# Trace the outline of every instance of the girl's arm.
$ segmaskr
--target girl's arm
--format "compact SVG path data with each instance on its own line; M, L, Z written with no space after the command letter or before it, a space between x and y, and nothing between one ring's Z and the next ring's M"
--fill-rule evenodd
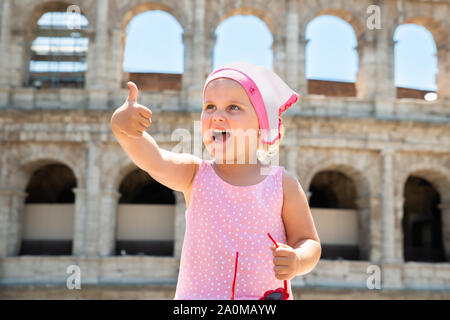
M320 240L315 227L305 193L296 178L291 175L286 171L283 172L283 194L284 198L282 212L282 216L286 232L286 236L288 245L278 244L279 248L272 247L274 258L274 269L276 274L279 279L291 279L297 275L303 275L313 270L320 258L321 252Z
M196 167L202 160L193 155L185 153L181 154L162 149L157 144L153 137L145 131L151 124L151 118L152 114L149 109L136 103L138 90L135 84L129 82L130 94L126 102L119 108L114 113L111 118L111 128L114 135L122 148L132 161L141 169L145 171L153 178L167 187L177 191L185 192L192 182Z

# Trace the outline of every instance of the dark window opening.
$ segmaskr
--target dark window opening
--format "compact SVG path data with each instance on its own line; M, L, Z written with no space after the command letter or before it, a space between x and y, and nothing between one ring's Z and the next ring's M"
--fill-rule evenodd
M126 176L120 185L119 190L121 197L119 200L119 204L166 204L175 205L175 196L172 189L166 187L150 177L145 171L139 169L132 172Z
M25 204L40 203L75 203L75 197L72 189L76 187L76 180L74 174L67 166L60 164L50 164L52 165L47 165L35 171L30 180L26 189L27 197L25 200Z
M314 178L311 184L310 189L311 194L310 199L310 207L321 208L350 209L356 209L355 199L356 195L356 189L352 180L345 175L339 172L329 171L324 171L317 174Z
M162 256L174 256L174 241L154 240L132 240L118 240L116 242L115 255L139 255Z
M405 194L404 215L402 223L403 231L403 235L404 261L410 261L433 262L443 262L446 260L442 234L442 221L441 212L437 205L440 203L440 196L432 185L427 181L421 178L412 176L408 178L405 187Z
M21 246L20 250L19 255L49 255L53 256L58 255L72 255L72 240L22 240Z

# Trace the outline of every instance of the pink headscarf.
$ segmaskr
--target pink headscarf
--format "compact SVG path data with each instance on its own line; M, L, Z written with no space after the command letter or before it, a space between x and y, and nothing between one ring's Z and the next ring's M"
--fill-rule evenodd
M243 62L236 62L221 67L212 72L207 79L203 91L203 102L205 97L205 90L209 83L214 80L220 78L228 78L237 81L245 90L256 112L260 127L262 143L272 145L280 138L280 132L281 120L280 115L299 99L299 94L294 91L276 74L265 67L253 65Z

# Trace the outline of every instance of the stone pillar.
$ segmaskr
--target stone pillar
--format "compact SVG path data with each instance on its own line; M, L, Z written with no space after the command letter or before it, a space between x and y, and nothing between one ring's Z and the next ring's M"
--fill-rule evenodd
M446 261L450 261L450 202L446 202L438 204L438 208L441 210L442 228L442 235L445 253L446 259Z
M114 255L115 245L115 234L117 218L117 211L118 201L121 195L121 194L113 190L107 190L102 192L101 199L101 210L100 212L98 233L99 237L98 242L98 247L99 255L103 257L107 256Z
M122 82L129 79L122 79L123 71L124 46L125 42L125 34L122 29L117 27L110 30L111 39L111 43L110 52L111 50L110 62L107 69L108 79L106 79L106 88L112 91L114 91L122 88Z
M205 71L205 28L204 24L205 16L205 0L195 0L194 12L194 16L193 45L194 50L193 61L194 62L193 67L194 74L193 74L195 86L199 86L202 87L205 79L205 73L209 71Z
M87 228L87 214L88 216L86 197L88 191L84 188L72 188L75 195L75 204L74 221L74 225L73 244L72 255L76 256L81 257L85 256L86 236Z
M189 109L193 110L200 111L202 107L202 93L203 87L208 71L207 62L210 56L207 47L205 36L204 18L205 18L205 0L195 0L193 20L193 31L189 30L183 40L192 41L188 45L186 54L188 54L189 61L185 62L185 70L187 63L191 64L186 68L192 72L187 75L191 77L191 84L188 89L184 91L185 98L184 99Z
M285 70L286 50L286 44L285 46L286 40L284 35L273 34L273 42L272 46L274 58L274 72L278 74L282 79L286 79L287 78Z
M404 212L404 207L405 197L397 195L394 199L394 222L395 230L394 245L395 243L394 252L394 256L395 262L400 262L404 261L403 246L403 226L402 224Z
M97 256L99 253L99 232L100 228L101 190L100 182L101 172L101 144L97 142L90 142L88 146L86 184L86 188L74 188L73 190L76 196L75 206L74 241L74 247L73 254L79 256Z
M299 35L298 44L299 59L298 64L297 88L297 93L301 94L302 95L307 95L308 93L308 83L306 77L306 46L309 40L305 39L305 35Z
M357 199L356 202L358 210L358 232L359 240L358 244L360 253L360 260L368 260L374 262L381 262L381 245L380 214L380 199L377 197L372 197L370 196Z
M371 101L376 100L380 100L378 114L392 114L392 110L386 107L382 100L391 100L396 98L396 89L394 79L394 48L395 42L388 38L388 34L380 29L374 34L370 33L366 34L364 38L360 38L356 48L358 52L359 64L356 83L357 95L359 98Z
M25 31L22 26L20 27L11 29L11 32L9 42L9 53L7 62L9 68L6 68L7 72L8 72L7 79L10 87L21 87L27 82L29 71L29 64L31 48L31 40L25 37Z
M101 143L95 142L89 142L88 148L87 171L86 183L87 197L86 196L88 214L87 219L88 223L86 231L87 233L86 249L85 253L90 256L94 256L98 254L98 242L99 236L98 232L100 229L100 211L101 187L100 183L101 177Z
M355 86L356 84L357 97L368 100L374 100L376 93L376 87L377 61L376 43L374 39L367 40L365 39L360 39L356 48L358 54L358 58L359 63L357 76Z
M206 77L212 72L214 67L213 64L213 59L214 49L217 41L217 37L215 33L216 32L209 32L205 41L205 63L204 76L204 80L206 80Z
M286 19L286 64L290 67L286 69L286 82L291 88L295 90L299 90L299 65L300 61L299 42L299 18L298 11L297 0L288 0L287 4Z
M1 13L0 44L0 87L9 87L9 69L10 65L9 61L10 41L10 23L11 23L10 19L11 13L10 15L11 0L4 0L2 4L0 4L1 8L0 15ZM2 105L1 97L0 95L0 105Z
M380 152L382 163L381 196L382 194L381 206L382 210L381 214L382 236L382 253L383 261L387 263L398 262L395 255L396 251L395 233L397 232L395 225L396 220L395 213L395 206L394 199L395 201L394 190L393 159L394 151L390 149L385 149Z
M107 89L108 72L107 68L109 60L109 55L110 51L108 35L108 0L97 0L96 30L94 56L90 61L94 60L94 63L88 66L88 70L91 69L90 82L88 90L89 92L89 108L94 109L106 109L108 105L108 93Z
M182 38L183 43L184 47L184 71L182 77L182 90L187 92L190 88L192 81L194 81L193 77L194 69L194 62L195 64L194 57L194 34L192 30L187 30L187 29L183 31Z
M377 38L376 52L377 62L377 75L376 80L377 86L377 90L376 95L385 98L396 99L396 90L394 74L394 52L395 42L387 31L379 30L376 32ZM369 81L373 81L373 79L368 79Z
M0 188L0 257L15 256L19 254L22 237L22 230L24 203L27 194L21 190L10 188Z
M437 48L437 56L438 62L439 72L436 76L437 91L439 99L450 99L450 52L449 45L447 44Z
M179 258L181 255L186 225L185 217L186 209L186 205L185 201L184 194L181 192L174 191L176 199L175 212L175 228L174 233L175 231L174 238L174 256Z

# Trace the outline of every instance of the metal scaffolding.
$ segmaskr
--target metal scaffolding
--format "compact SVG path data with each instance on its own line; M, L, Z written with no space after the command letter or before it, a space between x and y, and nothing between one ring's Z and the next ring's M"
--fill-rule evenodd
M29 76L27 80L27 86L33 86L37 88L60 88L64 87L77 88L83 88L85 80L85 73L87 69L87 59L88 43L87 30L88 24L86 18L79 14L63 12L47 12L38 21L34 34L35 38L31 46L30 55L30 63ZM73 28L71 25L75 18L79 23L77 28Z

